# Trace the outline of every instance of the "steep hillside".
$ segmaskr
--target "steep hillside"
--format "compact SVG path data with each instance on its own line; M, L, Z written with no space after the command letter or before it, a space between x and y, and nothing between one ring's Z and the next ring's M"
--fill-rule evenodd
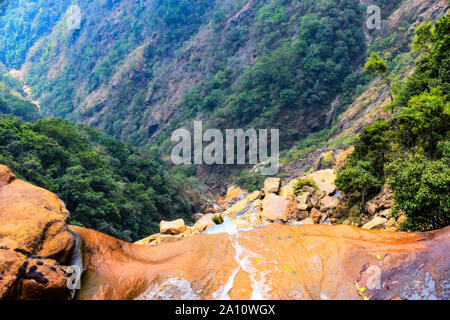
M63 19L55 20L61 16L60 5L51 7L46 16L46 29L33 30L34 25L41 25L39 15L19 1L10 1L4 12L4 19L10 21L12 16L25 13L34 17L29 37L18 32L14 47L4 49L9 57L13 51L30 48L23 68L26 83L31 86L34 98L39 101L44 114L60 116L90 124L134 143L147 143L152 136L161 132L170 120L169 129L156 139L159 145L167 144L167 138L172 129L195 118L211 119L213 125L220 127L232 124L236 126L285 127L282 133L286 146L310 132L323 129L331 103L342 90L354 86L355 77L343 80L356 70L364 57L364 8L355 0L327 1L234 1L218 2L206 0L192 2L180 1L123 1L78 1L83 16L81 30L67 30ZM1 58L11 69L21 63L21 55L17 54L12 58ZM12 27L7 23L4 32Z
M0 60L17 75L30 87L31 99L39 105L44 116L57 116L90 125L135 145L146 146L167 155L171 148L170 136L173 130L183 127L191 128L193 119L204 120L204 127L227 128L279 128L281 137L283 175L292 178L310 167L323 150L347 147L364 126L383 114L380 105L386 103L387 91L380 81L362 71L364 62L371 52L381 53L388 62L390 75L402 78L413 70L413 61L408 48L414 27L427 20L435 20L445 12L448 5L445 0L377 0L301 1L279 0L232 0L224 1L204 0L78 1L82 16L80 29L69 30L66 23L71 14L66 12L70 1L10 0L2 7L0 19ZM213 188L222 185L224 177L235 176L235 181L249 188L258 188L262 180L241 167L202 167L188 171L206 179ZM367 30L365 7L372 4L378 4L382 10L382 30Z
M26 100L27 92L24 91L28 88L22 86L22 84L10 74L6 68L0 63L0 115L12 115L20 117L28 121L36 121L40 116L38 106L29 101Z

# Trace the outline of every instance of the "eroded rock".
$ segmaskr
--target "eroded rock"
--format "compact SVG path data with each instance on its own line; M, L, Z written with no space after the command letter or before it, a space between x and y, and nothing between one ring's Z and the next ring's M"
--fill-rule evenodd
M68 213L63 203L57 196L50 192L17 179L7 167L0 164L0 299L68 299L69 291L66 285L68 274L63 267L69 263L75 240L65 223Z

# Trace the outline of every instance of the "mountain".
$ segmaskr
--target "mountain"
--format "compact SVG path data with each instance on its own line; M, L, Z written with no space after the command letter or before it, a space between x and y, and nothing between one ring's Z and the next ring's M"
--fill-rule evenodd
M148 146L167 155L171 145L170 134L180 127L192 128L193 119L204 120L204 127L224 128L280 128L283 163L292 163L306 155L313 145L329 140L351 124L339 117L343 112L354 113L352 103L369 93L373 100L384 91L370 86L371 77L361 71L365 60L372 51L386 55L390 70L396 75L406 74L412 66L408 47L414 27L424 20L435 20L444 13L447 6L445 1L407 0L403 1L313 0L295 1L282 0L220 1L207 0L135 1L77 1L81 14L81 28L72 30L66 26L72 15L67 10L71 1L35 1L16 0L7 2L2 8L0 19L0 62L12 69L20 69L19 78L31 88L31 98L40 105L43 116L57 116L92 126L135 145ZM209 178L235 176L244 184L255 179L239 169L214 168L201 168L197 176ZM382 30L366 30L365 7L377 3L382 9ZM341 146L345 138L340 136L334 147Z

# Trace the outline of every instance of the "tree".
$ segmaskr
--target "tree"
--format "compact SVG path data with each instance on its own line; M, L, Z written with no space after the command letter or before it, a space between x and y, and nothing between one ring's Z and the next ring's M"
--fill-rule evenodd
M430 161L422 154L417 154L406 159L400 159L391 163L388 167L391 176L388 181L389 185L393 192L395 202L393 212L396 213L401 210L408 218L404 226L405 229L415 231L423 231L437 229L449 225L450 221L450 166L444 160Z
M391 104L394 100L394 99L392 91L392 78L389 76L386 62L380 57L379 57L377 53L373 52L370 57L367 61L365 65L365 71L376 75L382 77L383 81L387 85L389 93L391 100Z
M416 144L415 138L420 139L420 145L424 148L429 151L429 156L434 151L436 143L434 136L440 133L445 134L446 128L446 124L449 119L444 113L444 110L449 108L449 104L438 87L429 92L425 92L418 96L412 97L409 102L407 107L401 110L397 119L399 124L399 129L404 132L405 132L404 137L409 137L409 141L407 141L407 144L410 148Z

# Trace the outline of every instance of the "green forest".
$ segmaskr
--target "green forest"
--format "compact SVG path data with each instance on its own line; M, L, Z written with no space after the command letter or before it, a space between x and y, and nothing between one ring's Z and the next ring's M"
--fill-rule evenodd
M18 118L0 117L0 163L9 167L18 177L55 193L64 201L70 213L69 223L103 232L128 241L136 241L159 231L159 222L164 219L184 218L187 222L191 220L191 210L189 202L179 194L184 185L184 181L175 175L169 175L161 159L153 153L137 150L126 144L86 126L72 124L65 120L58 119L40 120L34 123L28 123Z
M448 96L450 89L450 15L445 15L435 25L431 22L422 25L416 29L416 33L412 46L412 52L417 56L415 72L395 88L393 101L386 108L391 114L388 120L380 120L365 128L356 142L355 149L338 175L337 186L349 195L353 202L365 203L380 191L386 181L393 192L395 202L394 213L403 212L409 218L403 226L405 230L424 231L441 228L450 225L450 103ZM365 65L369 73L378 70L381 75L386 68L384 60L374 54Z

